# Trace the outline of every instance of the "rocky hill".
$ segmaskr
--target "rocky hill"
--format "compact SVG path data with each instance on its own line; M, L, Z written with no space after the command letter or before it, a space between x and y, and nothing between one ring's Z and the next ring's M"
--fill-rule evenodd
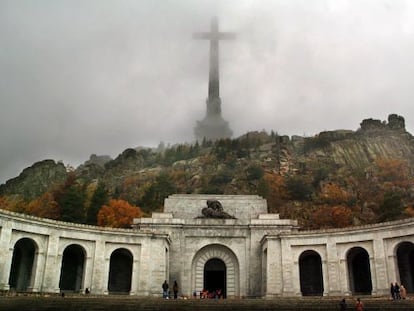
M280 213L282 217L297 218L305 228L337 226L386 220L410 215L414 198L413 174L414 170L414 137L406 131L403 117L393 114L385 121L369 119L363 120L358 131L340 130L322 132L313 137L282 136L275 133L251 132L236 139L229 139L213 142L205 141L191 145L182 144L160 150L140 148L124 150L116 159L94 155L74 172L79 189L95 189L97 184L103 185L110 197L125 200L148 213L161 208L165 197L173 193L259 194L267 198L270 211ZM28 202L63 182L68 175L63 164L45 160L25 169L21 175L0 186L0 196L19 196ZM399 198L393 198L390 203L386 201L388 193L397 193ZM396 203L398 212L387 214L393 207ZM334 222L329 222L334 218L332 213L338 213L338 219ZM89 202L82 207L87 210ZM340 222L344 218L349 219L344 223Z
M30 167L24 169L18 177L9 180L4 184L0 185L0 195L18 195L29 201L30 200L34 199L43 193L49 190L53 185L63 183L67 177L67 170L63 163L59 162L57 163L53 160L50 159L37 162Z

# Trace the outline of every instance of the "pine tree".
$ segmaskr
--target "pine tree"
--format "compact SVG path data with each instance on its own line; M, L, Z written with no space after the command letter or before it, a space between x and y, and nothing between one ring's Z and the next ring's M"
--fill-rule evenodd
M90 205L87 211L86 219L86 223L89 224L93 225L97 225L97 217L98 213L102 206L108 203L109 199L108 193L105 187L102 183L98 183L97 187L92 197Z
M71 222L82 223L85 221L84 210L84 203L85 199L84 192L80 184L78 184L76 180L76 176L74 173L70 173L67 178L64 184L60 187L54 192L55 201L56 201L60 208L61 216L60 220L65 221Z

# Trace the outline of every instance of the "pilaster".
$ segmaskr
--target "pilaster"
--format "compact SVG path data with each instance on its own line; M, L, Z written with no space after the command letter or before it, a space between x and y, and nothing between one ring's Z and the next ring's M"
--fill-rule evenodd
M0 259L1 257L0 264L0 290L10 290L9 281L9 275L11 267L13 252L13 248L10 244L12 232L12 223L5 221L0 229Z
M62 261L62 256L58 256L59 239L59 235L51 235L48 237L46 255L44 256L45 260L44 265L45 268L44 273L44 286L42 291L56 293L60 291L59 286L60 273Z
M93 271L92 282L90 290L94 294L107 294L108 282L109 264L109 260L106 256L105 251L105 242L101 240L97 240L96 243Z
M282 260L282 256L281 241L279 237L277 238L272 238L267 241L267 265L266 270L267 275L266 277L267 281L266 288L267 286L266 296L269 297L277 296L281 296L283 291L283 281Z
M373 265L372 269L374 273L372 273L375 278L375 283L373 277L373 294L380 295L388 294L389 290L388 288L389 282L387 278L387 269L384 243L383 239L375 238L373 241L373 248L374 256L373 261L371 261Z
M325 293L331 296L340 295L341 293L340 272L338 253L336 244L330 238L326 246L326 251L327 255L326 262L326 274L324 274L324 287Z

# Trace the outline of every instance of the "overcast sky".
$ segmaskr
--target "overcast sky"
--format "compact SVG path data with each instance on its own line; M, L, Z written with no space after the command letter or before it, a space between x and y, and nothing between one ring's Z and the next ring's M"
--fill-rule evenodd
M208 78L209 41L191 39L193 32L209 31L211 17L218 15L220 30L237 33L237 40L220 42L220 91L223 117L228 121L236 137L253 130L273 130L279 134L311 136L325 130L346 129L357 130L361 121L366 118L386 119L391 112L405 117L407 130L414 134L414 0L251 0L216 1L196 0L0 0L0 183L18 175L24 168L44 159L62 160L66 164L76 166L88 159L91 154L107 154L114 158L126 148L140 146L157 146L159 142L172 143L192 141L194 124L205 116Z

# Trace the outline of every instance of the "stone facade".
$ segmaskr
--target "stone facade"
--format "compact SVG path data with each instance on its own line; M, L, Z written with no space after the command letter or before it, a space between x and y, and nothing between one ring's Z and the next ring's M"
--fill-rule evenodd
M257 196L199 195L173 195L166 199L163 213L153 213L152 217L136 219L132 229L111 229L53 221L4 211L0 211L0 290L10 290L58 293L64 291L82 292L87 288L94 294L111 294L126 293L139 296L160 296L162 283L166 279L171 285L176 279L180 287L180 295L191 296L195 290L197 294L204 288L211 290L219 287L225 297L263 297L321 295L331 296L363 294L388 295L390 282L404 283L409 292L414 292L414 220L410 219L380 224L331 230L300 231L295 220L279 219L278 214L268 214L266 201ZM218 200L226 213L236 217L228 219L201 218L201 211L206 205L207 200Z

